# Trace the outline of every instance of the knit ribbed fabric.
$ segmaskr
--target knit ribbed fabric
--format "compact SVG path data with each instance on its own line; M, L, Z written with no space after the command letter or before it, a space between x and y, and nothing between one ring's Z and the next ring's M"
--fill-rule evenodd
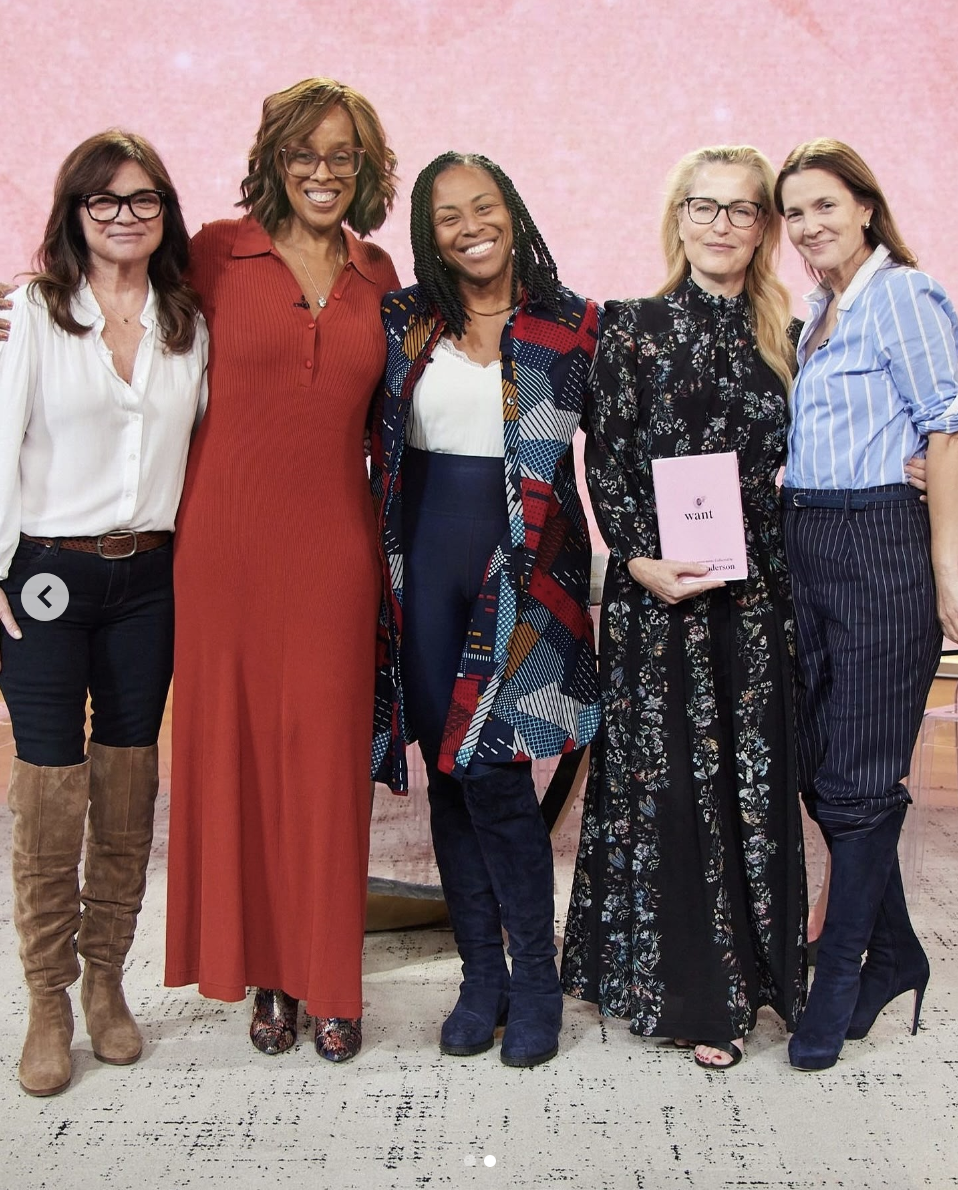
M376 622L380 595L375 522L362 445L368 408L386 359L379 300L399 283L387 254L347 234L348 262L318 316L306 306L296 281L260 227L249 218L206 225L193 241L192 274L211 332L209 408L191 450L175 545L176 649L166 984L199 984L200 993L225 1000L242 999L248 985L282 988L318 1016L361 1016L361 969L369 824L369 773Z

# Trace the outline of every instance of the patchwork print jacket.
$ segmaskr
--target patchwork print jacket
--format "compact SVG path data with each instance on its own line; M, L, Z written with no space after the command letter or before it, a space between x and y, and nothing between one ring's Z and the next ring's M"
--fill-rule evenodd
M598 345L597 305L563 289L560 314L523 302L505 325L500 343L504 438L504 481L509 527L488 562L467 634L441 746L440 769L460 777L473 759L494 762L554 756L588 744L599 726L600 712L589 594L591 546L575 479L571 441L583 415L592 360ZM402 467L406 421L416 385L446 325L424 307L417 286L385 296L382 311L388 350L382 404L373 424L373 489L378 500L385 593L380 617L372 774L399 793L407 788L401 666L403 582Z

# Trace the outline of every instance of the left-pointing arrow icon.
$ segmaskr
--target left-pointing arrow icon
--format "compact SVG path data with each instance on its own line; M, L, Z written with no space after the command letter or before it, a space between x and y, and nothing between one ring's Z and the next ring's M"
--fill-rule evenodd
M23 611L35 620L44 621L54 620L66 610L69 602L69 591L62 579L52 573L39 573L30 577L23 585L20 598Z

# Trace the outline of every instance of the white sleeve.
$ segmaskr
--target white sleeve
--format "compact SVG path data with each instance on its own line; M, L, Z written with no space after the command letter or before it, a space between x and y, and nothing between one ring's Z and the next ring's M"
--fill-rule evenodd
M0 355L0 579L7 577L11 560L19 542L21 517L20 450L33 408L39 376L39 362L38 319L49 317L44 306L29 298L27 288L23 287L9 295L14 304L10 316L11 327L9 339Z

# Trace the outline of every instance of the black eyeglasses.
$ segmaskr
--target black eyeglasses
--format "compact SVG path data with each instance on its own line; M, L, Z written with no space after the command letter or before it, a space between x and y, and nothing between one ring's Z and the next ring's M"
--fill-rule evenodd
M128 207L134 217L142 221L152 220L160 215L167 197L165 193L159 190L146 189L122 196L112 192L98 192L81 195L79 200L93 221L105 223L116 219L124 206Z
M328 170L334 177L343 178L356 176L361 168L365 152L364 148L347 148L335 150L329 154L321 155L308 149L298 148L284 148L280 150L287 173L293 176L303 178L312 176L321 162L325 162Z
M726 211L729 221L734 228L745 229L753 226L764 209L761 204L746 200L737 200L726 204L720 203L709 197L690 197L685 200L690 220L695 223L705 225L713 223L722 210Z

